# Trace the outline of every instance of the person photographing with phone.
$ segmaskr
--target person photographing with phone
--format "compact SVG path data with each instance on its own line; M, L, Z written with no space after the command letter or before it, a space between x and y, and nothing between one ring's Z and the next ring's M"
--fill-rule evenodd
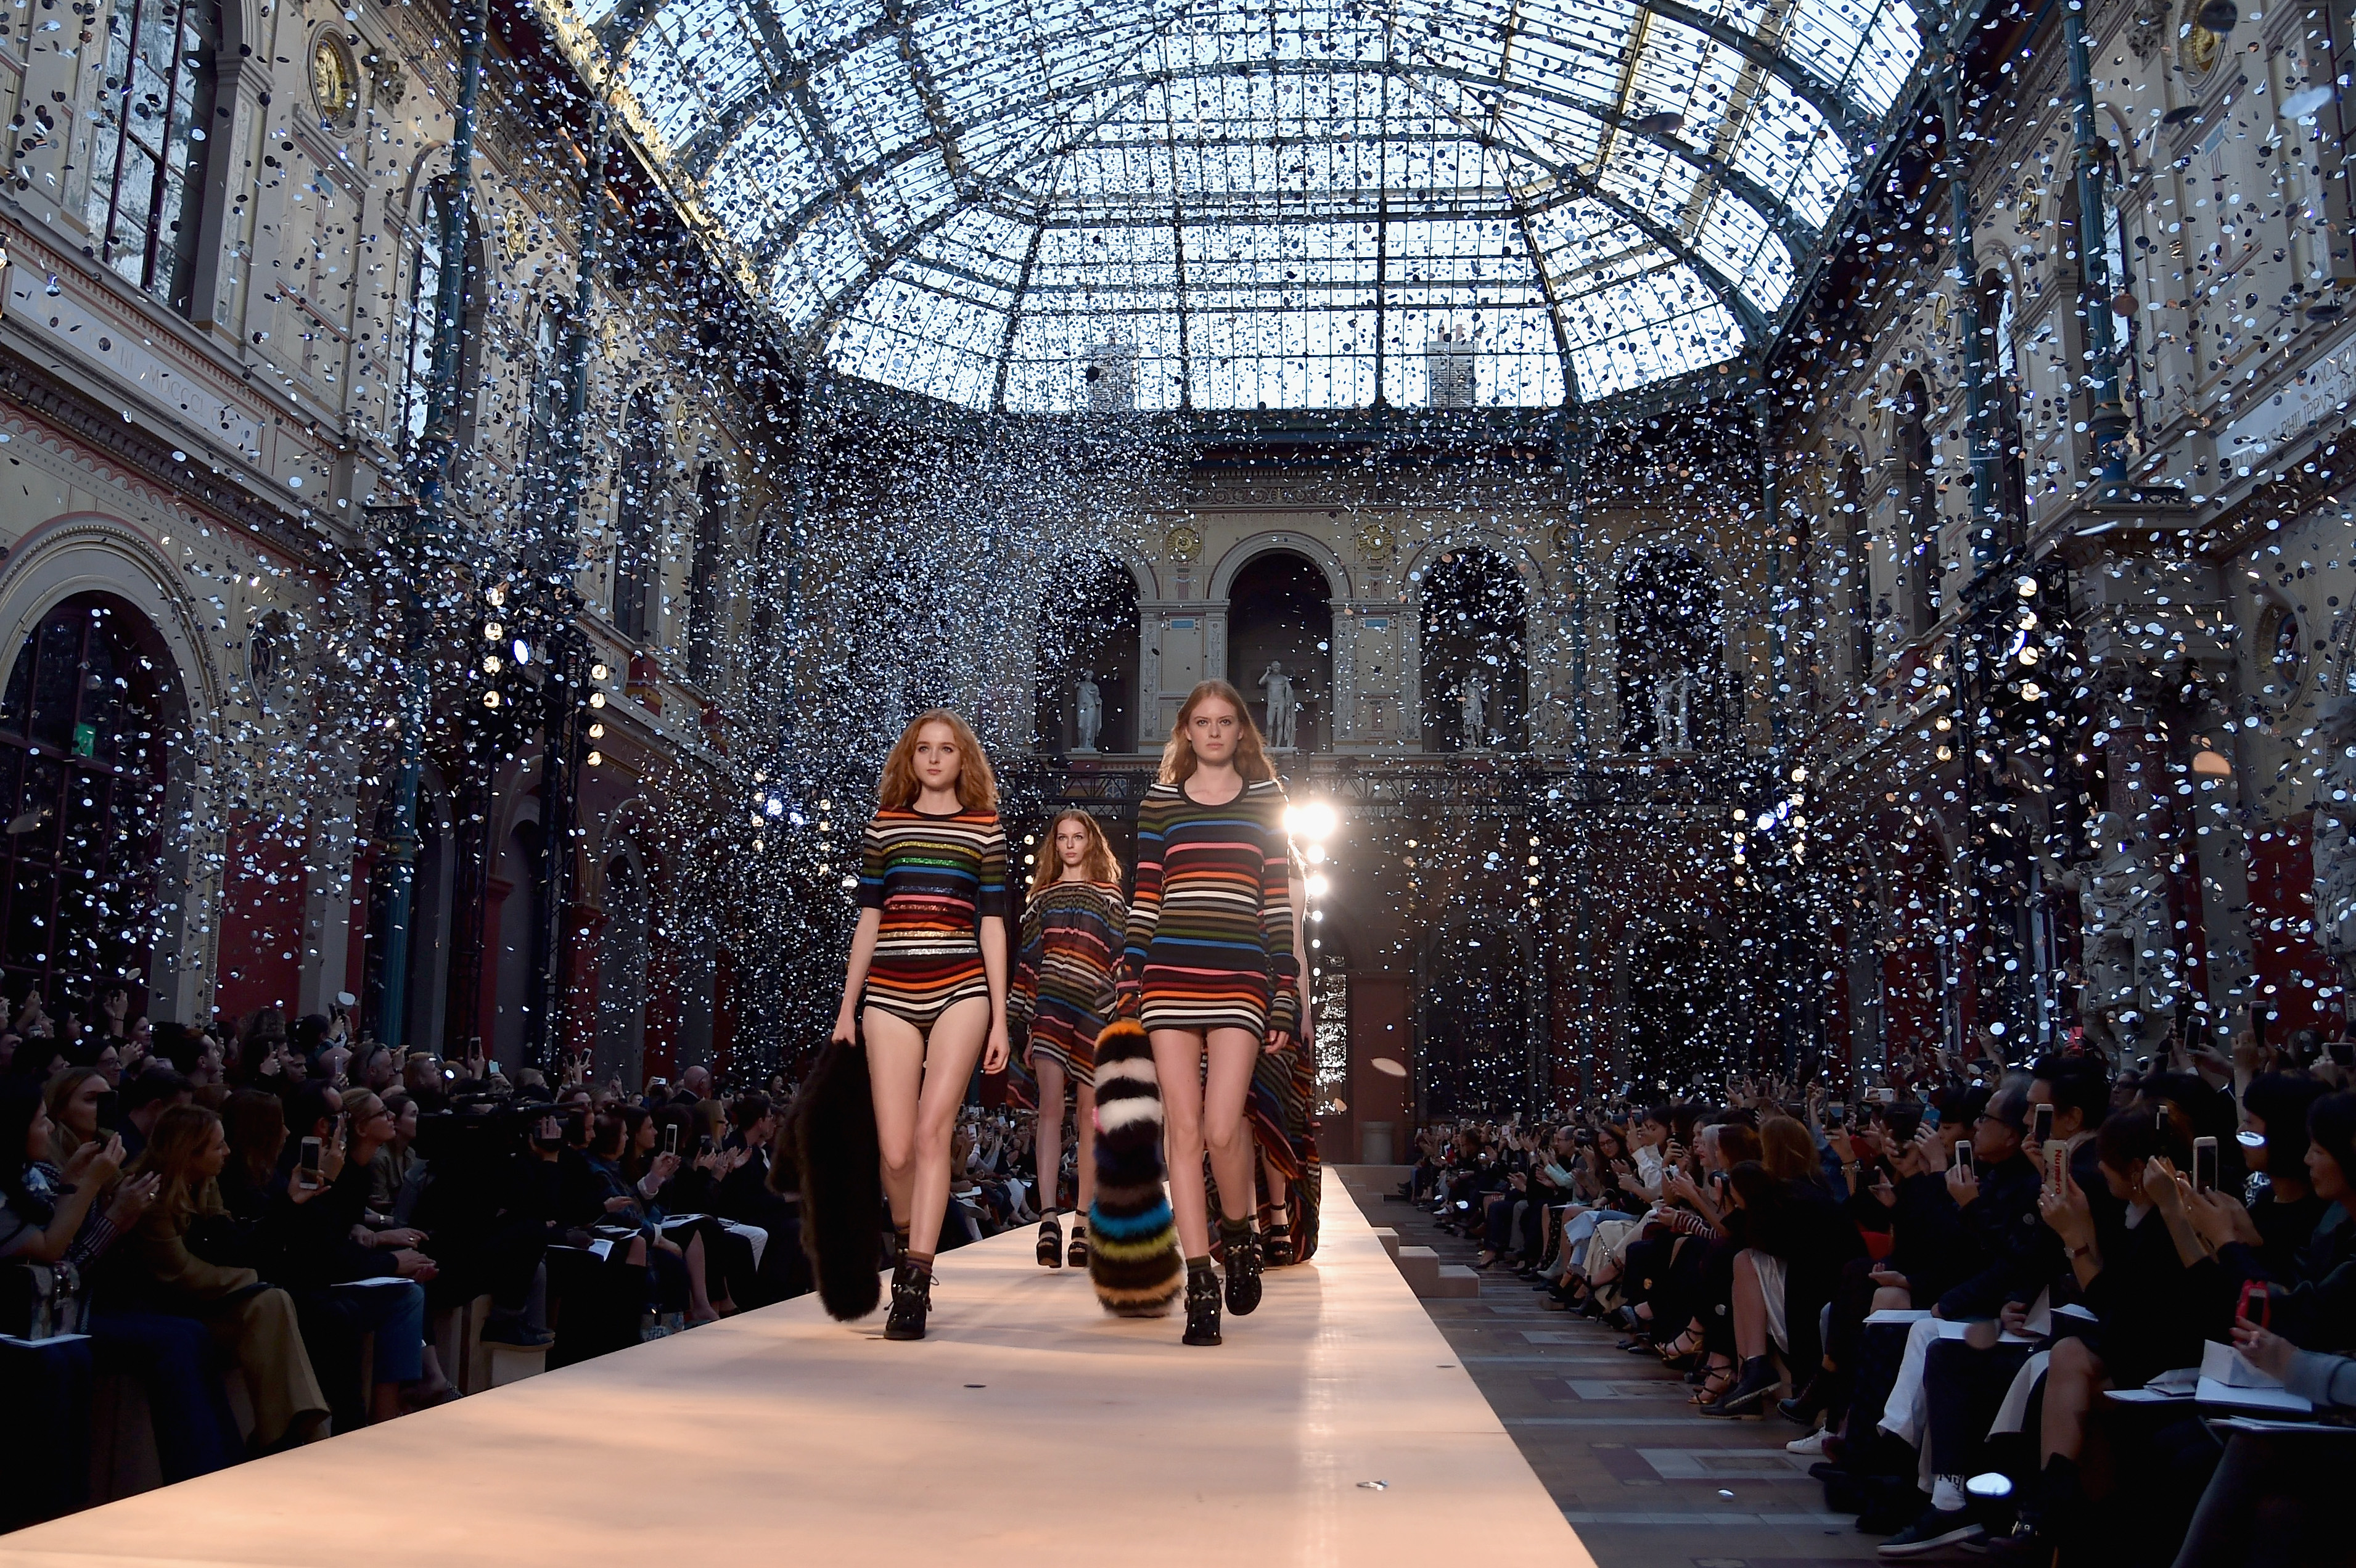
M323 1079L310 1079L287 1098L291 1136L262 1227L262 1242L276 1258L268 1274L292 1294L304 1326L305 1341L341 1430L366 1421L381 1421L454 1396L425 1344L425 1285L439 1273L422 1232L402 1227L373 1231L366 1223L371 1162L396 1134L393 1120L379 1097L365 1089L341 1093ZM375 1339L367 1412L348 1402L355 1380L348 1374L366 1336Z

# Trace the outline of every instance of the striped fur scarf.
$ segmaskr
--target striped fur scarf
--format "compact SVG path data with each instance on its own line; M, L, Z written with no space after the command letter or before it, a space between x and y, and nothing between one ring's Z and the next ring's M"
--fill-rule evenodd
M1167 1315L1179 1295L1183 1282L1182 1260L1164 1179L1162 1152L1163 1113L1155 1065L1145 1031L1135 1019L1119 1018L1107 1026L1098 1038L1096 1056L1097 1180L1088 1219L1090 1279L1105 1309L1120 1316L1149 1316Z

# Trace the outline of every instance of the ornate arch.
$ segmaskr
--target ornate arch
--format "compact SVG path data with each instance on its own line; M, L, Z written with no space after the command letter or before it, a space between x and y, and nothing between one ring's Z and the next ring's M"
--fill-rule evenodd
M1296 526L1260 530L1241 539L1223 553L1210 575L1205 598L1215 601L1226 600L1235 576L1249 563L1266 554L1284 553L1297 553L1315 565L1326 580L1330 602L1344 603L1355 596L1347 568L1331 543L1313 531Z
M166 819L194 823L186 834L170 836L157 875L157 901L169 916L150 963L151 1006L156 1017L198 1018L210 1005L223 879L208 812L198 809L199 777L219 740L209 720L224 710L225 682L189 597L166 584L178 584L182 573L143 532L119 518L101 513L69 513L41 523L25 536L0 567L0 643L9 660L52 607L79 593L100 592L123 601L147 619L172 661L191 737L204 741L196 752L169 759Z

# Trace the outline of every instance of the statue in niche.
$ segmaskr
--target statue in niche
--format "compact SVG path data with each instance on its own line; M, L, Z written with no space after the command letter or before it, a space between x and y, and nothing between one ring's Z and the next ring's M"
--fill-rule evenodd
M1091 753L1097 750L1102 722L1101 692L1091 669L1084 669L1079 673L1076 684L1076 751Z
M2155 847L2123 812L2098 812L2088 828L2095 847L2094 859L2065 870L2049 865L2047 881L2055 887L2076 893L2080 905L2083 964L2079 1014L2088 1036L2119 1059L2143 1055L2167 1036L2178 988L2166 872L2151 859Z
M2344 983L2356 976L2356 696L2340 695L2323 703L2319 727L2323 752L2317 771L2312 841L2314 918L2317 943L2339 967Z
M1265 730L1269 747L1278 750L1295 749L1297 703L1292 682L1280 661L1271 660L1258 683L1265 693Z
M1684 669L1676 668L1657 674L1654 684L1653 705L1656 735L1656 751L1690 750L1691 675Z
M1484 677L1475 673L1467 676L1459 689L1462 727L1462 748L1468 750L1487 749L1491 738L1486 726L1488 690Z

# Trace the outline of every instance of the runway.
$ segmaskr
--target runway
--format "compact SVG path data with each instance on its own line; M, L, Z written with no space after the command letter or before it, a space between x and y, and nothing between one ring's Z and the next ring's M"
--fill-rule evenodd
M1098 1309L1083 1273L1038 1268L1027 1230L943 1254L930 1338L912 1345L884 1342L881 1317L839 1326L807 1297L465 1399L447 1406L0 1537L0 1563L34 1568L375 1562L447 1565L629 1564L711 1559L854 1563L942 1552L966 1568L985 1564L1433 1564L1471 1552L1586 1568L1592 1561L1344 1190L1327 1176L1323 1248L1312 1263L1269 1273L1262 1308L1227 1325L1222 1348L1182 1347L1179 1319L1117 1321Z

